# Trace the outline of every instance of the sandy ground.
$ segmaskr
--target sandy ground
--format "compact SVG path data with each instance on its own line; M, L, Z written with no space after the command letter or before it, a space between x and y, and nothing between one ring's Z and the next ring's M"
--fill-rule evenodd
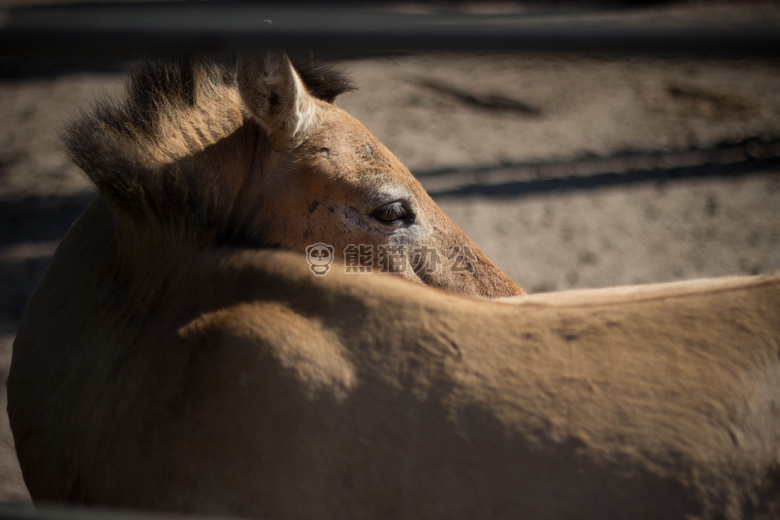
M780 64L772 61L501 55L425 55L347 62L342 65L352 73L361 91L344 95L338 102L366 125L417 174L442 207L500 267L529 292L770 272L780 269ZM56 130L98 96L118 94L122 84L120 74L72 74L50 78L0 81L0 381L5 380L11 356L12 339L21 311L57 244L94 192L62 154ZM14 455L7 419L0 415L0 503L29 501ZM0 407L5 408L5 386L0 387Z

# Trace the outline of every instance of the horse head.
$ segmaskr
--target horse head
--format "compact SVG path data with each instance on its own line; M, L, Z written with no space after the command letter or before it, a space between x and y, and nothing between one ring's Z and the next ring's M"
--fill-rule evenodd
M118 243L130 242L123 257L130 257L154 243L157 250L184 241L198 241L200 246L229 245L290 249L303 252L314 243L330 244L349 270L390 272L427 285L460 293L492 297L523 294L440 209L406 167L359 122L332 102L337 94L350 87L340 75L325 71L299 73L284 53L240 56L235 68L206 61L181 64L179 69L152 67L135 75L126 107L99 109L94 117L78 123L69 135L69 147L75 160L95 182L116 216Z

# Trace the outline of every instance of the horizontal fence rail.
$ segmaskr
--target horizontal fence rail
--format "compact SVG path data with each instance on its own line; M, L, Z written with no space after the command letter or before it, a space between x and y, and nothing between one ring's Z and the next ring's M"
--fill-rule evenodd
M289 4L285 6L238 2L144 2L140 3L73 4L7 8L0 10L0 54L32 56L73 53L82 54L110 53L116 57L131 56L146 53L231 50L244 47L279 47L294 50L317 49L318 53L335 57L354 57L381 54L440 50L463 51L531 51L536 52L692 54L776 57L780 51L780 24L778 20L748 13L740 18L712 16L704 9L695 16L656 10L535 10L474 14L456 10L404 9L372 3L356 5Z

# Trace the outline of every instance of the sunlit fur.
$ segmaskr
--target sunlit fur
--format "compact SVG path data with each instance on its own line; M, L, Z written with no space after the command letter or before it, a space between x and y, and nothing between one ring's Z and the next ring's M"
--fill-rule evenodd
M101 197L108 203L117 225L117 244L125 264L139 266L150 259L146 251L157 251L161 257L169 250L234 245L304 250L310 243L325 242L342 252L349 244L391 245L409 252L422 247L437 251L440 257L458 247L474 252L467 270L455 271L443 268L419 276L410 269L402 275L409 279L451 291L490 297L523 294L433 202L417 180L365 127L331 102L337 95L353 86L335 70L313 65L294 67L284 54L266 53L239 57L237 68L233 59L194 58L172 62L144 64L135 71L124 99L101 104L70 126L65 135L68 152L99 189ZM414 225L393 230L378 227L370 213L383 197L400 193L417 212Z

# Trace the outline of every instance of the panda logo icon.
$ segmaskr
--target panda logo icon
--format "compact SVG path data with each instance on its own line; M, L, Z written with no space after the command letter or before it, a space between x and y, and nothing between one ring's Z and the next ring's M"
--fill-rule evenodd
M330 265L333 261L334 252L335 250L333 246L321 242L310 245L306 248L306 256L310 266L310 270L317 276L322 276L326 275L330 268Z

